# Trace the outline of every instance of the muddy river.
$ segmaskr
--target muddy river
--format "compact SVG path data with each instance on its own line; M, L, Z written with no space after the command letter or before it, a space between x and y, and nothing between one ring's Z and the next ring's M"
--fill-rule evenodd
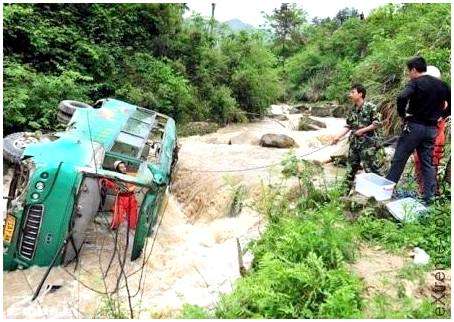
M330 155L343 148L341 144L324 148L310 155L308 153L326 145L344 124L344 120L332 118L318 118L327 124L327 129L301 132L295 130L300 115L292 114L287 122L268 119L253 123L228 126L208 135L187 137L180 139L179 163L172 189L167 195L163 216L157 234L148 238L146 250L134 263L127 260L123 270L128 282L126 286L124 279L118 284L119 292L111 297L120 300L122 313L129 314L127 293L128 288L135 317L143 319L176 317L184 303L194 304L206 307L214 306L222 293L231 291L235 281L239 276L237 238L242 247L260 235L266 224L261 216L247 205L251 203L260 191L261 185L282 181L279 165L265 168L261 166L277 163L290 151L288 149L266 148L256 145L259 138L265 133L288 134L299 144L294 153L309 160L328 161ZM119 263L123 258L126 241L126 231L119 229L116 254L113 258L115 233L109 230L107 219L98 218L90 228L78 265L72 264L66 267L55 267L51 272L37 300L31 303L31 297L47 268L34 267L21 271L3 272L3 318L79 318L112 317L107 294L102 294L115 289L121 271ZM243 190L244 205L239 212L232 215L231 209L233 194L241 186ZM328 179L341 175L341 171L328 163L323 167ZM253 260L247 252L243 259L246 267ZM233 171L247 168L258 168L250 171ZM8 175L4 175L4 189L7 185ZM105 273L111 261L110 269Z

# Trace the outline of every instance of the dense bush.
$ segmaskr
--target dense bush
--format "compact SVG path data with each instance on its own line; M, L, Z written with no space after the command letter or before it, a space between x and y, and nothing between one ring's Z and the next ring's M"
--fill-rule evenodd
M229 123L233 121L237 121L242 119L246 119L244 115L241 110L237 106L237 102L232 96L232 91L228 86L222 85L216 88L213 88L213 93L210 100L212 104L212 116L223 124Z
M171 115L179 122L213 120L222 124L245 120L247 116L262 114L265 109L282 95L283 89L276 66L277 61L260 31L236 34L215 22L211 31L210 22L197 15L184 20L183 13L187 8L182 4L9 4L4 6L4 28L5 132L39 128L50 130L54 128L57 103L63 99L83 100L89 103L105 97L114 97Z
M344 267L331 270L327 269L322 259L311 251L304 260L296 263L290 263L270 252L260 259L260 264L257 270L239 281L233 293L223 297L216 311L216 316L220 318L324 318L359 317L361 305L360 293L361 285L359 279L349 273Z
M252 35L248 40L245 34L240 34L234 47L228 49L224 47L227 55L232 54L235 52L242 57L238 63L238 69L233 73L232 80L233 91L240 100L240 106L246 109L252 109L253 112L262 112L270 104L276 101L281 95L283 90L280 83L278 72L276 69L277 60L270 50L266 49L264 39L259 35Z
M285 197L275 190L273 199L264 193L261 208L271 221L261 238L249 246L254 255L253 270L237 283L233 292L223 297L216 309L215 314L218 318L351 318L361 317L362 303L361 297L362 285L359 279L348 271L344 263L353 259L357 242L354 231L343 219L341 209L336 203L321 203L319 209L301 208L289 209ZM275 211L279 213L279 217L275 217Z
M48 130L53 128L56 123L56 116L58 101L69 98L83 101L88 99L88 84L92 79L82 75L75 71L67 70L62 71L59 75L48 75L41 73L26 65L18 63L17 61L6 59L4 66L4 93L3 97L4 111L4 128L5 132L18 131L26 127L36 130L41 129Z
M119 86L115 93L118 97L134 103L146 108L152 109L171 116L179 120L188 119L193 99L191 87L188 81L171 68L168 64L147 54L141 53L136 53L126 59L124 68L116 81Z

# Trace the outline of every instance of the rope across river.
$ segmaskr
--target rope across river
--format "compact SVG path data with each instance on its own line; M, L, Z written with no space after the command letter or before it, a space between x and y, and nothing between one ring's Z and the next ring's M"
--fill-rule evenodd
M210 173L239 172L252 171L257 170L264 169L276 166L281 164L281 161L277 162L276 162L269 164L260 166L256 166L239 169L217 170L212 170L190 169L179 169L179 171L193 172L206 173ZM332 145L330 144L326 144L309 152L302 155L298 155L300 158L308 156L328 147Z

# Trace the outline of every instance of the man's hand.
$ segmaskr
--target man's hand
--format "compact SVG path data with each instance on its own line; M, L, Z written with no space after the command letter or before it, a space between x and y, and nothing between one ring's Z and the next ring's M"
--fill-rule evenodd
M331 145L334 145L338 143L341 139L342 138L350 131L350 128L346 126L346 128L345 126L341 133L337 134L331 142Z

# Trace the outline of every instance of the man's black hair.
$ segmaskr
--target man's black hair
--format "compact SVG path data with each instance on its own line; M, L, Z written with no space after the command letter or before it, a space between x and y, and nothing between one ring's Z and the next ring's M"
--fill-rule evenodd
M409 71L414 68L415 68L419 73L426 72L427 68L427 65L425 60L423 57L417 56L407 61L407 67Z
M357 92L362 94L362 96L363 100L366 96L366 91L365 87L361 84L355 84L351 86L351 90L356 89Z

